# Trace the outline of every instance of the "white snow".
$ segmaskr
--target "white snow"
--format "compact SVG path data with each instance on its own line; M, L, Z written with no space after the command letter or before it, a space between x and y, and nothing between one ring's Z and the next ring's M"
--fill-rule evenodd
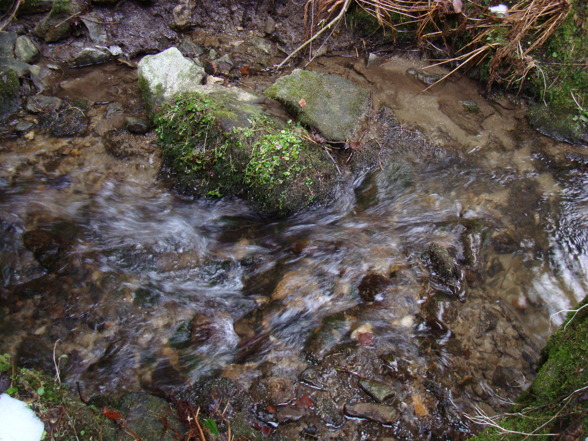
M11 397L4 393L0 395L0 441L40 441L44 430L44 424L35 414L32 410L26 407L26 403Z

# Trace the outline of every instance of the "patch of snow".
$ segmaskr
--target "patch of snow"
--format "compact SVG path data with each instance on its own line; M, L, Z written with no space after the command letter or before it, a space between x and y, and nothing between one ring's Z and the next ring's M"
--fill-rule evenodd
M35 414L32 410L27 407L25 402L15 399L4 393L0 395L0 441L40 441L44 431L44 424Z

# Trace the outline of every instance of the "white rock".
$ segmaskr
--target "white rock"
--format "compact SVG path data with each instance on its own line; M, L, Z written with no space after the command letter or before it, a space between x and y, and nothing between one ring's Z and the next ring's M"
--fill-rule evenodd
M146 56L138 63L138 76L140 84L143 90L144 98L148 105L152 107L166 100L170 99L175 95L179 93L196 91L201 84L205 76L204 69L189 58L184 57L177 48L172 47L158 54Z
M0 394L0 441L40 441L44 430L44 424L35 414L32 410L28 408L24 402L13 398L6 394Z

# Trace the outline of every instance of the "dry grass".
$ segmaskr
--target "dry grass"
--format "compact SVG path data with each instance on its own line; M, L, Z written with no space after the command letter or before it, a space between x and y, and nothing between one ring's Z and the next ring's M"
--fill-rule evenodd
M522 84L530 71L538 67L530 52L543 45L566 18L571 8L570 0L521 0L513 6L502 16L491 13L487 7L474 1L462 0L354 0L356 4L378 20L379 24L397 33L411 29L420 43L438 51L440 41L446 56L437 64L450 64L455 67L452 73L460 69L468 69L489 58L489 87L493 82L505 83L510 86L514 83ZM305 20L307 31L307 42L317 37L327 26L331 28L338 23L342 15L351 5L350 0L308 0L305 6ZM450 50L459 36L463 40L470 38L469 43L454 51Z

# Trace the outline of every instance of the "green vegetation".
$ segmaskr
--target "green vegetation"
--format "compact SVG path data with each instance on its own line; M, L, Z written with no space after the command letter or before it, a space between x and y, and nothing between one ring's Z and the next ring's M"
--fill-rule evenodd
M181 191L200 197L212 197L235 196L246 197L263 215L284 216L303 208L326 194L324 179L332 170L333 166L324 152L309 140L306 130L292 123L281 125L252 105L236 102L230 96L221 93L207 94L190 93L182 95L156 109L154 120L166 161Z
M532 434L534 440L543 440L554 439L549 434L562 434L560 439L583 439L588 432L588 367L586 363L588 359L588 298L578 306L576 311L571 312L566 321L554 335L549 339L538 375L528 391L520 397L512 410L501 419L493 422L495 427L490 427L473 439L479 441L502 440L520 440L529 439L528 434Z
M110 440L116 439L113 425L96 409L90 408L73 397L69 391L60 385L59 378L52 378L35 370L17 367L12 364L12 360L9 354L2 354L0 358L0 374L8 374L11 379L11 387L5 392L15 398L27 402L37 415L45 423L45 433L44 440L67 441L87 441Z

